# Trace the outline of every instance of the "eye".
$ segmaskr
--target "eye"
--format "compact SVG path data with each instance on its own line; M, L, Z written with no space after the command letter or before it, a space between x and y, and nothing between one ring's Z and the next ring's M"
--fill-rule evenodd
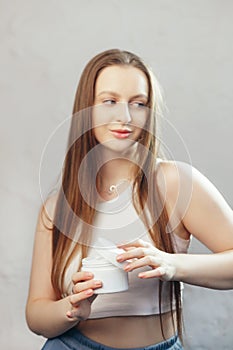
M146 107L146 104L144 102L134 101L130 103L130 107L131 106L135 108L142 108Z
M117 102L115 100L111 99L107 99L103 101L104 104L109 105L113 105Z

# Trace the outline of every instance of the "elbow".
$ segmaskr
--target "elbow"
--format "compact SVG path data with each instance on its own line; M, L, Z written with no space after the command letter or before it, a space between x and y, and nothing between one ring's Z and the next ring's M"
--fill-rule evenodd
M30 331L39 336L42 336L46 338L51 338L51 334L47 334L46 328L43 326L45 325L44 318L41 323L41 316L42 315L38 314L38 310L35 306L33 302L28 302L26 306L25 313L25 317L27 325Z
M54 336L50 334L42 327L43 328L41 328L36 319L37 318L32 317L34 316L29 313L31 312L26 312L26 322L28 327L30 331L39 336L42 336L46 338L51 338Z
M29 329L29 330L37 335L43 335L38 328L37 321L36 323L36 318L34 314L32 309L29 304L27 304L25 312L25 317L27 325Z

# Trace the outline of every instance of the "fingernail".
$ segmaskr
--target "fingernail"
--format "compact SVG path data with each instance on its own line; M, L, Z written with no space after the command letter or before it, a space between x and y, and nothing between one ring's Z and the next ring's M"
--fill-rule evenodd
M67 317L69 318L73 318L72 312L70 311L69 310L66 314Z
M71 317L71 312L69 311L65 314L69 317Z
M122 255L118 255L120 256L117 256L117 261L119 261L123 260L123 256Z
M102 285L102 282L100 281L96 281L95 280L94 285L98 287Z

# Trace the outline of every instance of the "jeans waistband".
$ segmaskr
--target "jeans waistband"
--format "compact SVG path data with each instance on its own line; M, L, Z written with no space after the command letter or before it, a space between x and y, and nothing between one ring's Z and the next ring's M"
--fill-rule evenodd
M88 349L97 350L114 350L112 349L119 350L123 350L122 348L118 349L114 347L104 346L106 345L97 342L87 337L81 333L78 329L74 328L70 330L65 334L76 340L79 344ZM164 341L156 344L147 346L145 347L131 348L127 348L127 350L165 350L169 349L179 341L179 339L177 335L176 335Z

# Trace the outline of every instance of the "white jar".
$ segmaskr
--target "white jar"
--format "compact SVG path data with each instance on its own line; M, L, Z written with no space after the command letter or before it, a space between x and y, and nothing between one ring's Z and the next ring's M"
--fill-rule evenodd
M82 261L82 265L81 270L91 272L94 274L94 279L102 281L102 287L94 290L94 293L97 294L112 293L124 291L128 289L128 273L121 268L113 264L109 261L102 257L98 256L94 258L90 257L84 258Z

